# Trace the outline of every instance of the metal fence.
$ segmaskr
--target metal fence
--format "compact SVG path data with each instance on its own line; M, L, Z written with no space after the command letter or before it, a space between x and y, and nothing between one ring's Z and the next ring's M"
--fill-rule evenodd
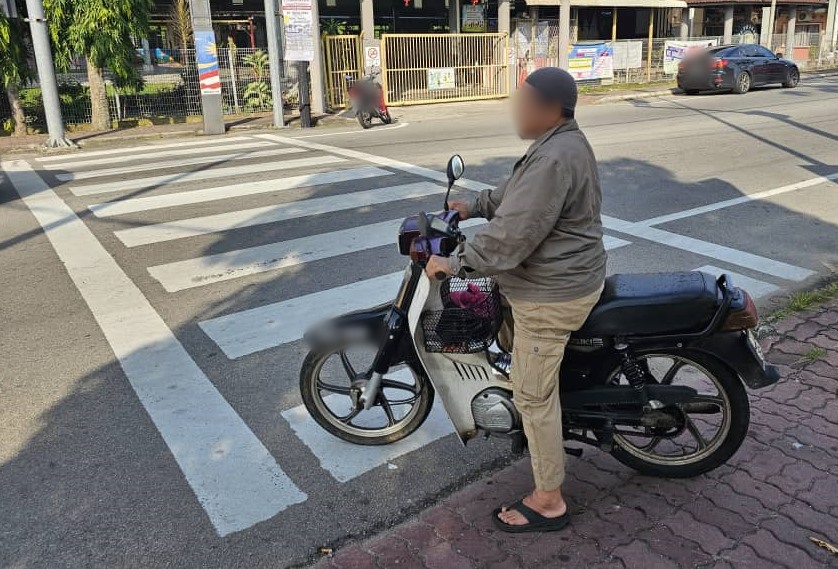
M106 70L107 89L111 118L115 123L128 122L166 123L184 120L188 117L202 115L200 88L194 50L169 50L156 56L152 65L145 65L142 70L143 86L139 90L115 88ZM251 114L271 111L273 102L269 74L269 59L266 51L257 49L223 48L218 51L219 66L222 83L222 100L225 115ZM92 121L87 72L82 61L67 72L58 75L59 91L64 120L67 125L80 125ZM20 89L29 127L40 128L45 125L44 110L38 83ZM292 114L298 110L299 94L297 67L285 63L282 73L282 95L285 114ZM0 126L10 114L5 96L0 98Z
M506 97L509 93L508 64L508 36L504 34L382 34L382 82L389 105L401 105L485 99Z
M350 83L358 79L363 72L363 57L361 51L361 37L356 35L323 36L323 51L325 67L326 99L330 108L342 108L347 106L348 96L348 87Z
M590 80L595 84L616 84L641 83L673 80L677 72L677 62L666 56L667 48L682 41L703 42L714 45L723 45L724 38L720 36L686 38L654 38L650 45L648 39L583 41L576 45L605 44L613 49L613 76ZM558 66L558 24L554 22L543 22L536 26L529 22L522 22L522 28L513 32L511 57L516 68L515 76L518 85L535 69L548 66ZM801 69L820 69L838 66L838 50L830 43L825 41L823 34L795 34L793 50L786 48L787 35L774 35L769 42L772 50L797 62ZM734 36L733 43L744 42L746 38Z

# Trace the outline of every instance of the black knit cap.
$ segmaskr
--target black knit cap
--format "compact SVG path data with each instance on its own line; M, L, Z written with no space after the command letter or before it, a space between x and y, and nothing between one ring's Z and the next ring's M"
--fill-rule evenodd
M527 75L526 82L536 89L545 102L561 105L564 117L568 119L573 118L578 96L578 92L576 82L568 72L556 67L543 67Z

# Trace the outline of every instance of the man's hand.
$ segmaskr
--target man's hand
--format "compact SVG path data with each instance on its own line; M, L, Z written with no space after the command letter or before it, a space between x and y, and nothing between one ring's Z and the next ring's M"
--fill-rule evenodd
M464 201L449 201L449 208L457 211L459 216L460 220L466 220L470 218L469 203Z
M453 274L448 258L435 255L432 255L426 266L425 272L432 279L436 278L439 273L449 276Z

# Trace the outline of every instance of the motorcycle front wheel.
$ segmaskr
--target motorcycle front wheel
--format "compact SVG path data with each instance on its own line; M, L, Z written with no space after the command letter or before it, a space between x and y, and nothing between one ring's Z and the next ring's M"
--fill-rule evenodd
M421 426L433 407L434 391L426 376L404 365L393 368L384 376L377 401L369 410L364 410L358 401L361 390L366 384L365 372L370 367L378 346L366 343L352 345L312 351L304 360L300 377L300 388L303 402L312 418L324 429L333 435L348 442L363 445L379 445L390 444L408 436Z
M369 129L372 125L372 117L371 113L364 111L358 111L356 116L359 123L364 129Z
M637 356L641 365L647 366L650 374L660 385L680 385L694 388L699 394L687 402L662 410L675 418L673 428L638 427L627 433L615 435L612 454L618 461L646 475L670 478L691 478L708 472L727 462L740 447L748 431L750 416L749 401L742 382L731 369L713 356L702 352L682 350L662 350ZM629 384L618 367L611 375L609 383L623 385Z

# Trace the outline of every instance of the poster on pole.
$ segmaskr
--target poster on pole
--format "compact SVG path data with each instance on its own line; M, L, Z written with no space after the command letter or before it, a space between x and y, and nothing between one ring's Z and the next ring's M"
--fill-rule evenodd
M610 43L601 42L597 43L575 44L571 47L569 57L569 73L578 81L609 79L613 79L613 48Z
M613 68L616 70L626 70L642 68L643 64L642 54L643 50L643 41L619 41L613 43Z
M285 45L284 58L289 61L312 61L314 58L313 31L312 0L282 0L282 10L284 29Z
M670 75L675 75L678 71L678 64L689 55L693 51L716 45L718 40L693 40L691 41L665 41L664 52L663 69L665 74Z
M484 5L480 4L471 5L467 4L462 7L461 31L464 33L485 33L487 30L487 23Z
M216 95L221 94L221 84L215 37L214 31L195 31L194 38L196 49L196 60L199 76L201 95Z
M427 78L428 90L437 90L456 89L456 74L454 68L429 68L427 71Z

